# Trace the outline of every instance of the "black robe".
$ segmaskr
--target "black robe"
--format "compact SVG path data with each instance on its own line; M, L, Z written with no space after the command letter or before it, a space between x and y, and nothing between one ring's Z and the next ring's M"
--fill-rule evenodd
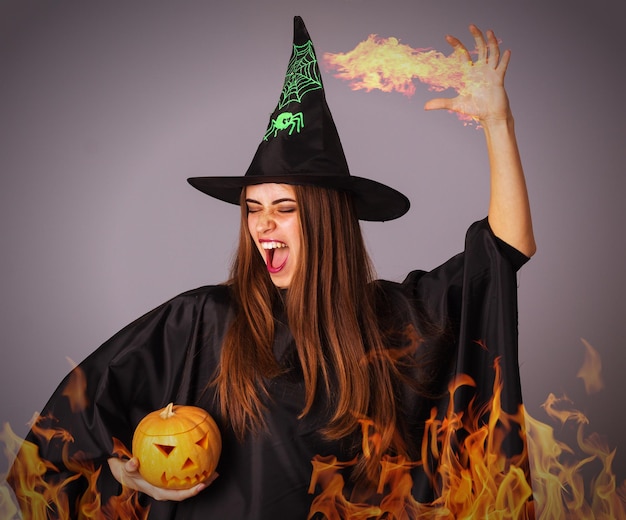
M270 381L266 432L238 442L227 425L220 421L212 387L207 386L218 365L223 337L234 314L230 287L221 285L196 289L177 296L125 327L80 364L87 378L87 408L73 413L63 392L70 376L63 381L42 412L50 425L67 429L74 439L69 443L70 453L82 452L81 456L102 471L97 481L103 504L121 489L110 473L106 460L112 455L114 437L130 449L133 430L144 415L171 402L203 407L217 419L224 437L217 480L197 496L180 503L154 501L142 496L142 504L150 504L150 518L306 519L320 485L309 494L314 456L335 455L339 461L348 462L360 453L359 439L329 442L318 433L326 415L321 404L302 420L297 418L304 404L304 388L293 357L293 340L279 308L276 317L275 355L285 367L292 364L292 370ZM477 385L455 394L456 407L462 411L474 397L478 403L488 402L493 392L494 361L497 357L502 371L504 409L514 414L521 402L517 347L517 315L516 272L528 258L494 236L486 219L469 227L464 251L430 272L412 271L402 283L379 282L381 299L377 304L388 323L400 329L411 323L419 332L425 316L433 328L446 332L428 347L438 362L435 384L442 397L422 400L404 381L397 384L404 439L418 459L425 420L434 406L438 418L444 417L450 400L445 388L456 374L469 374ZM44 441L31 432L27 439L39 446L40 456L53 464L60 472L50 470L48 479L68 476L61 457L61 440ZM412 496L421 503L436 498L436 491L422 469L412 469ZM81 477L66 487L72 504L85 489L86 480ZM517 452L524 446L517 434L506 449ZM350 500L350 478L345 475L346 500Z

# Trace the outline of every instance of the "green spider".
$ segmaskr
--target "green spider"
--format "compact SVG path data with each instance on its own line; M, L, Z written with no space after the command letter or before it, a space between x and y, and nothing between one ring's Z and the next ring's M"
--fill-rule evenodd
M263 140L267 140L271 133L275 138L279 131L289 129L289 135L292 135L294 130L299 133L304 124L303 114L300 112L294 114L290 112L284 112L275 117L277 118L272 120Z

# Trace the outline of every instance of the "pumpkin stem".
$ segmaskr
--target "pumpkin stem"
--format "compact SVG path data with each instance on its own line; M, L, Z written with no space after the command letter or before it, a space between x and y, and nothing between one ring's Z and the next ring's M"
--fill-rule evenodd
M162 419L168 419L175 415L175 413L173 410L173 404L171 401L159 414Z

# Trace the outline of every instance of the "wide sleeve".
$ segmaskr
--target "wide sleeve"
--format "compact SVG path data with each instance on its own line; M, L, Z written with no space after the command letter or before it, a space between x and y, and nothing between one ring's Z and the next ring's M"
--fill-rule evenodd
M103 504L121 488L110 473L106 460L114 454L114 438L130 450L134 428L144 415L171 402L182 404L208 405L212 400L204 394L215 367L227 312L227 305L220 305L221 289L193 291L177 297L149 312L120 331L85 359L63 380L49 400L27 437L25 445L36 446L38 454L22 449L11 470L10 481L18 497L24 490L17 474L27 472L33 465L32 458L37 455L46 470L42 475L29 475L39 481L38 492L44 494L62 483L70 512L87 488L93 477ZM22 500L22 507L30 507Z
M528 259L525 255L495 236L489 226L487 218L473 224L467 231L464 251L432 271L412 271L402 284L412 301L419 305L429 320L440 329L448 332L454 345L451 377L464 374L475 378L477 390L483 393L485 398L491 395L493 388L493 364L497 360L502 370L504 405L507 411L514 412L521 401L518 364L517 289L517 272Z
M499 474L495 460L505 460L502 467L519 469L518 477L527 493L530 488L530 473L527 458L518 357L517 272L529 258L496 237L485 219L472 225L467 232L464 251L430 272L418 271L411 272L402 285L405 293L439 329L446 332L445 369L439 372L437 386L443 393L433 400L429 421L425 429L431 446L436 440L438 452L429 454L430 475L439 475L439 483L433 487L455 486L448 461L454 460L458 467L476 465L472 458L477 452L466 443L477 442L486 452L495 449L497 458L480 460L495 483L491 489L498 489L505 473ZM414 489L417 495L424 492Z

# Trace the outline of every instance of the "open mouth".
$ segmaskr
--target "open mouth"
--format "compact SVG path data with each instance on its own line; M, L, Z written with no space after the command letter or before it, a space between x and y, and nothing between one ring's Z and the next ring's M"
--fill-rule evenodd
M279 272L284 268L289 256L289 249L285 243L278 241L262 241L261 246L265 252L266 265L269 273L273 274Z

